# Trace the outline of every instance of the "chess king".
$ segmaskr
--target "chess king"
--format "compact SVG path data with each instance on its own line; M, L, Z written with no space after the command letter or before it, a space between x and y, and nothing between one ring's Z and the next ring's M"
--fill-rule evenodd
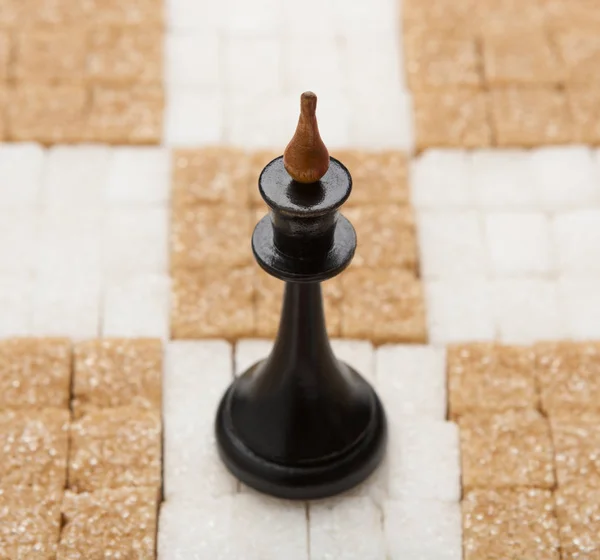
M320 282L338 275L351 263L356 247L356 235L351 223L338 212L351 193L352 179L344 165L330 156L320 136L316 116L317 98L313 92L305 92L301 97L301 112L296 132L282 156L269 163L260 174L258 188L270 211L256 226L252 238L253 255L264 271L286 283L279 329L271 355L251 367L231 384L220 402L215 425L219 453L227 468L241 481L256 490L282 498L307 500L331 496L352 488L370 475L382 460L386 444L386 419L380 400L369 383L355 370L335 358L327 335Z

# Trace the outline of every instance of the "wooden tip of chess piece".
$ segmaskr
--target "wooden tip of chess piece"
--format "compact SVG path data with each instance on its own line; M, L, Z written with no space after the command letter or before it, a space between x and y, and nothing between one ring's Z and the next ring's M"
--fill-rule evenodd
M285 168L289 174L296 182L308 184L317 182L325 175L329 168L330 160L328 151L320 136L316 115L317 97L313 92L308 91L301 94L301 110L296 132L284 152L283 160Z

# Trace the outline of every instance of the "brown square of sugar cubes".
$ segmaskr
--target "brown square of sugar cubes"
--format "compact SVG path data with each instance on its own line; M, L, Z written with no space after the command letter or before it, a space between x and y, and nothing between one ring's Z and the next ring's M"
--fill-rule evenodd
M105 84L112 83L161 83L163 74L163 66L162 41L163 31L159 28L130 28L110 26L96 28L91 31L90 42L90 52L87 60L86 75L91 81Z
M255 266L256 271L255 280L255 296L254 300L255 314L255 336L260 338L274 339L278 331L285 284L281 281L269 275ZM323 302L328 333L330 337L340 337L342 288L338 279L334 279L322 283Z
M481 62L480 57L474 37L454 37L443 34L434 34L429 30L421 30L406 33L404 41L405 61L408 84L411 90L461 87L468 88L478 88L482 87Z
M45 83L52 84L81 83L83 79L87 52L87 37L85 32L75 29L54 29L50 30L39 30L22 32L16 36L15 51L14 74L16 80L23 83Z
M568 415L553 417L550 420L553 443L555 451L555 464L557 480L559 487L578 482L585 483L589 487L600 488L600 413L585 413L572 416Z
M447 355L447 371L450 417L455 418L466 413L481 411L501 411L509 409L530 408L538 408L538 399L535 382L535 358L531 347L506 346L489 343L469 343L449 345Z
M549 144L565 144L571 142L574 136L573 120L569 113L565 93L557 90L540 88L508 88L491 90L491 97L492 125L494 130L495 141L498 146L527 147Z
M432 30L432 34L438 34L442 31L446 33L450 32L459 35L471 35L478 30L480 23L478 7L482 4L482 0L463 0L459 2L452 0L409 0L402 5L402 14L406 29L424 27Z
M347 217L355 228L357 236L357 248L353 263L355 267L384 268L402 268L417 274L418 270L418 256L416 232L414 216L410 206L386 205L368 205L349 208L343 211L343 215Z
M485 35L483 39L483 52L484 72L486 83L491 86L548 85L557 85L564 81L564 69L561 61L554 51L548 36L541 31L535 32L530 29L519 33L494 33Z
M560 560L558 526L554 508L554 500L551 490L531 489L509 489L498 490L490 489L478 489L469 491L464 497L461 504L463 521L463 560L504 559L529 559Z
M43 486L47 488L64 488L66 480L67 468L68 436L70 414L68 410L47 408L42 410L5 410L0 413L0 482L4 487L13 486Z
M99 26L104 25L129 26L151 27L164 25L164 0L87 0L85 3L86 15L88 19L88 23Z
M148 84L116 87L97 86L92 89L91 109L87 125L86 135L90 141L105 142L112 144L158 144L162 136L163 111L164 107L164 93L161 86Z
M578 483L563 487L559 487L555 494L556 511L558 520L560 544L562 555L562 560L597 560L600 556L600 488L589 488L585 483Z
M69 33L75 29L81 29L85 24L85 18L89 2L80 0L16 0L22 3L24 8L20 19L23 27L29 28L46 29L62 29L65 34Z
M224 267L245 265L252 263L252 252L248 233L250 229L251 211L244 207L235 207L216 205L194 206L174 208L172 214L171 239L171 267L176 268L203 268L215 265Z
M35 488L12 486L0 486L0 559L55 560L61 525L61 513L62 489Z
M350 267L340 278L342 288L341 335L348 338L368 339L378 344L390 342L425 342L427 337L426 332L425 308L422 282L409 272L401 269L375 269Z
M556 47L565 66L566 80L569 85L581 85L600 84L600 76L598 70L600 67L600 35L596 32L586 31L579 29L571 29L563 31L557 32L554 37Z
M87 92L83 86L76 86L20 85L10 91L7 114L8 137L12 141L36 141L44 144L67 143L79 142L85 139L85 121L88 104Z
M407 205L410 201L410 197L408 181L408 160L406 154L400 151L381 151L375 152L356 150L336 150L332 155L348 169L352 178L352 192L344 207L366 204L387 203L393 203Z
M10 33L0 31L0 82L5 82L11 77L11 71L12 67L11 63L12 57L12 49L13 47Z
M432 147L457 147L472 148L487 147L491 145L491 130L488 115L486 92L455 89L441 91L415 92L413 98L414 102L416 145L419 151Z
M574 141L583 144L600 145L600 86L596 87L587 87L583 88L575 86L566 88L567 101L570 114L573 120L574 136Z
M535 348L537 356L536 371L541 397L541 405L545 412L551 416L560 412L577 413L581 411L595 411L600 412L600 342L589 342L579 343L566 341L562 342L537 344Z
M162 435L160 411L142 409L131 406L125 407L90 410L74 421L71 426L68 483L69 488L78 492L96 491L103 488L134 487L148 487L159 488L161 484L161 443Z
M256 150L247 152L246 157L247 158L248 172L246 178L246 185L249 192L250 202L253 207L264 207L265 203L260 194L259 187L259 177L264 168L273 160L283 155L283 154L274 150L263 149L265 150Z
M549 488L554 487L553 454L549 423L539 412L532 410L510 410L500 413L485 414L481 413L464 415L459 418L463 489L479 488L526 487Z
M173 274L171 309L171 337L175 339L224 338L231 340L253 336L255 331L254 320L254 280L256 272L253 265L241 268L212 268L193 270L176 269Z
M58 548L57 560L90 560L114 558L137 560L150 560L155 558L158 506L158 494L155 488L121 488L119 489L102 489L94 492L77 494L72 492L66 492L62 507L64 526L61 532Z
M24 4L23 0L3 0L0 3L0 29L14 29L23 23L23 17L27 7Z
M248 206L249 192L247 185L249 170L248 158L242 150L229 147L208 147L196 149L178 149L173 152L173 206L177 207L194 206L201 204L222 204L230 206Z
M97 339L78 343L74 348L74 375L73 390L76 406L93 406L103 408L131 405L161 409L162 361L163 354L161 341L157 339Z
M48 407L69 408L71 376L71 343L66 339L56 339L15 338L0 340L0 408L43 408Z

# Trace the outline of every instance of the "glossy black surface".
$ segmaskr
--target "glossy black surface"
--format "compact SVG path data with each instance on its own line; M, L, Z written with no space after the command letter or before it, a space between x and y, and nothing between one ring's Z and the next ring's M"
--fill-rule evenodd
M287 281L278 334L271 354L264 360L254 365L233 382L221 401L216 418L216 434L220 456L231 472L243 482L257 490L288 499L310 499L326 497L345 491L365 479L379 464L384 454L386 438L386 420L380 401L369 383L350 367L335 358L327 335L320 281L336 275L349 265L356 247L356 235L350 223L338 213L338 208L348 198L352 183L346 168L333 160L328 172L321 182L311 185L301 185L291 181L285 182L286 172L279 157L261 173L260 190L271 209L270 215L260 221L255 230L252 242L255 256L262 268L274 276Z

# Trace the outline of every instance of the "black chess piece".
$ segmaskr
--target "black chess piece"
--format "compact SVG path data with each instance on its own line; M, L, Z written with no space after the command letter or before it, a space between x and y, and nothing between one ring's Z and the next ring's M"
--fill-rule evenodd
M348 170L336 159L330 157L320 138L315 115L316 97L309 92L302 95L302 111L297 131L284 156L271 161L260 174L259 189L271 212L256 225L252 239L253 252L258 263L266 272L286 282L279 330L271 354L235 380L222 398L217 414L215 430L220 456L227 467L240 481L262 492L287 499L317 499L337 494L351 488L368 477L381 461L386 446L386 419L380 400L368 382L349 366L337 360L332 351L326 330L320 282L340 274L351 263L356 247L356 236L352 225L338 211L351 193L352 181Z

